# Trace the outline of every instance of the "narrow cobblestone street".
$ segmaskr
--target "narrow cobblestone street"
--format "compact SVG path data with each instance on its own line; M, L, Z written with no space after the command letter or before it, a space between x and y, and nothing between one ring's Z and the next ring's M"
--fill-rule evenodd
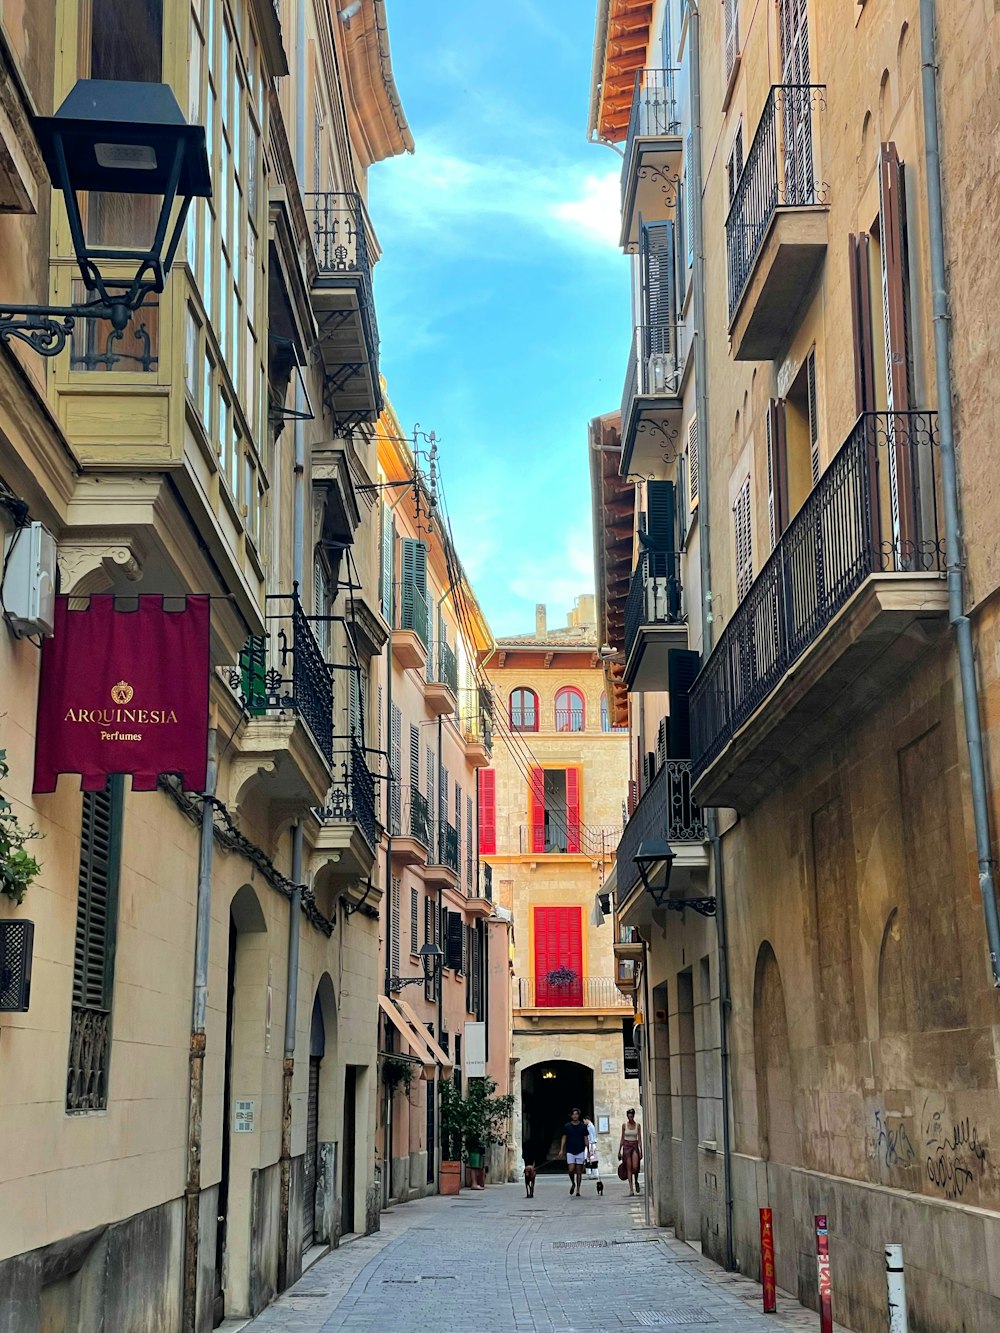
M777 1316L761 1315L759 1285L706 1261L667 1231L646 1227L642 1199L621 1198L617 1181L607 1183L603 1199L585 1185L581 1201L569 1200L562 1177L539 1178L534 1200L526 1199L521 1185L498 1186L452 1198L432 1197L385 1212L380 1233L353 1241L317 1262L295 1286L249 1326L256 1333L281 1330L315 1333L325 1330L414 1331L523 1330L527 1333L604 1333L611 1330L668 1327L703 1327L717 1333L750 1333L754 1330L818 1328L819 1316L779 1293Z

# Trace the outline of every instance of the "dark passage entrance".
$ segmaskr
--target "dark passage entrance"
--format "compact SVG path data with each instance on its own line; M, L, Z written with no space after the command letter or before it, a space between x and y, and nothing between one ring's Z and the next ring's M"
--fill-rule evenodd
M593 1118L593 1069L575 1062L556 1060L526 1068L521 1074L522 1118L522 1143L525 1162L534 1164L539 1171L560 1171L565 1169L565 1161L556 1158L564 1126L574 1107L579 1107L583 1115Z
M344 1236L355 1232L356 1145L356 1121L357 1067L347 1065L345 1072L343 1154L341 1229Z

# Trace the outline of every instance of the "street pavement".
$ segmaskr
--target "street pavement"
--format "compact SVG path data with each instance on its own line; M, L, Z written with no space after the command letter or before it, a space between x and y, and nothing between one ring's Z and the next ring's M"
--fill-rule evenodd
M255 1333L320 1333L321 1329L377 1333L460 1333L603 1333L650 1328L704 1328L710 1333L747 1333L767 1329L819 1329L819 1316L779 1293L777 1316L762 1316L760 1285L712 1264L667 1231L646 1227L643 1198L630 1199L617 1180L606 1182L603 1199L586 1182L582 1199L570 1199L563 1176L538 1177L534 1199L526 1200L523 1185L490 1186L485 1192L462 1191L458 1197L430 1197L383 1212L381 1232L346 1243L314 1264L294 1286L248 1326Z

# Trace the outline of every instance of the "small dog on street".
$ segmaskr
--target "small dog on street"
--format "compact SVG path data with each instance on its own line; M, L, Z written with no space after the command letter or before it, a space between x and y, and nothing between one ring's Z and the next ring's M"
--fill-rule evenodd
M596 1189L598 1196L603 1196L604 1188L603 1183L599 1178L596 1183Z
M534 1194L536 1175L537 1174L535 1166L526 1163L524 1167L524 1180L527 1198L533 1198Z

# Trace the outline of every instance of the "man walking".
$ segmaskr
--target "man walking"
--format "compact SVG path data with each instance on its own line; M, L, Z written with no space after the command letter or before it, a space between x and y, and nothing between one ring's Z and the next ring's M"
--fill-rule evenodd
M571 1186L570 1195L580 1197L580 1188L589 1139L587 1127L582 1118L580 1108L573 1108L570 1121L565 1124L558 1156L565 1154Z

